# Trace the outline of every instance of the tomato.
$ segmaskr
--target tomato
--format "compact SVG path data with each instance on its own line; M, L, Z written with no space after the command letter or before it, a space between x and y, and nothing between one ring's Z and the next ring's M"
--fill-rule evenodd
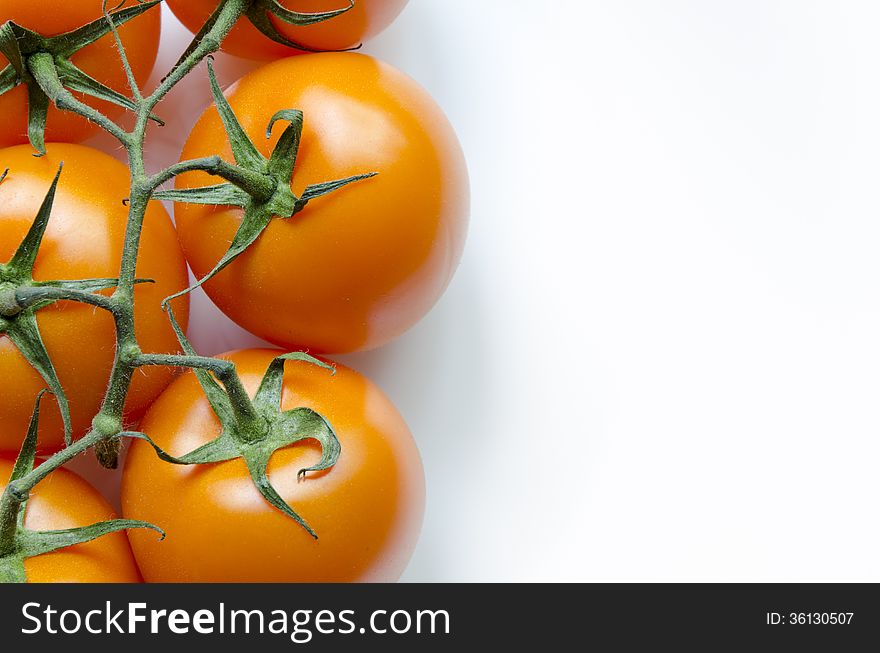
M115 532L85 543L26 559L24 563L28 581L38 583L55 582L124 583L140 582L140 576L124 532ZM24 525L31 530L58 530L79 527L116 518L111 507L98 491L77 475L59 468L38 484L27 501ZM12 473L14 458L0 456L0 487L4 487Z
M275 451L267 471L271 482L281 496L318 533L314 540L300 525L271 506L256 489L241 458L211 465L179 466L161 461L146 442L134 440L125 462L121 492L124 516L154 522L168 533L165 541L130 530L129 537L141 571L148 582L223 582L392 581L400 576L411 554L421 525L424 506L424 476L417 448L404 421L385 395L365 377L340 365L336 374L305 362L287 362L283 380L282 408L309 407L321 413L335 429L343 450L335 466L297 481L297 471L320 459L320 447L310 441ZM193 373L177 378L145 415L140 428L171 455L182 455L217 437L220 426ZM282 352L264 349L233 352L222 356L234 361L244 384L252 397L272 359Z
M0 171L9 167L9 175L0 185L0 261L8 262L31 225L60 163L64 162L53 210L34 269L35 280L106 278L118 277L127 213L123 200L129 192L129 169L104 153L80 145L49 144L46 157L35 158L29 145L0 149ZM37 322L46 348L69 400L74 433L82 435L101 406L115 352L114 319L105 311L79 303L59 302L37 311ZM135 286L136 331L144 352L177 352L179 346L166 314L160 308L161 300L187 286L186 266L169 217L159 202L152 203L147 211L136 275L156 281ZM6 335L0 335L0 378L3 384L0 405L0 450L17 451L26 432L36 395L46 384ZM171 370L152 367L136 373L126 408L134 415L143 411L171 380ZM41 451L53 450L63 443L63 427L56 403L46 399L40 423L39 447ZM185 320L189 314L187 302L175 302L176 315Z
M355 0L355 6L345 13L328 20L308 26L292 26L271 15L270 20L281 35L297 43L315 50L340 50L354 47L378 34L390 25L406 6L408 0ZM222 46L224 51L237 56L262 60L276 59L303 52L273 41L260 32L247 18L242 18L226 38ZM218 4L218 0L168 0L169 7L185 26L195 33L203 26ZM281 5L293 11L308 13L332 11L347 6L347 0L281 0Z
M10 20L45 36L54 36L74 30L103 16L102 8L103 0L0 0L0 24ZM145 83L156 60L161 26L161 11L156 7L121 26L119 32L137 80L141 84ZM130 95L126 78L112 34L107 34L97 41L79 51L71 59L82 71L118 92ZM5 118L0 124L0 147L27 143L27 91L24 85L19 86L0 97L0 114ZM51 105L47 120L46 141L79 142L97 132L97 127L73 113L60 111ZM89 98L87 103L112 118L119 116L124 110L116 105ZM0 68L5 67L9 61L0 53ZM107 4L113 9L120 3L114 0ZM133 6L136 0L127 0L124 6Z
M205 285L206 292L223 312L249 331L282 347L337 353L377 347L402 333L427 313L445 289L459 261L467 229L469 194L465 161L454 131L438 106L413 80L386 64L368 56L351 53L324 53L292 57L269 64L244 77L227 92L228 99L248 135L267 157L283 130L276 127L270 140L265 139L265 128L276 111L295 107L304 111L304 131L291 189L299 196L307 185L375 171L378 175L314 200L289 220L275 219L247 251ZM223 256L241 220L241 209L177 203L175 211L180 239L186 256L197 277L205 276ZM216 109L210 108L192 131L182 153L183 160L219 153L232 162L231 150ZM200 171L179 176L179 189L218 183L218 179Z

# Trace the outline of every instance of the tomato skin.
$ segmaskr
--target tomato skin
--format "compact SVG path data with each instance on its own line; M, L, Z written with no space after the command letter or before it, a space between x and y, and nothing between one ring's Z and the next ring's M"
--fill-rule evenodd
M282 35L300 44L318 51L331 51L352 48L377 35L390 25L406 6L409 0L356 0L354 7L347 12L326 21L303 27L291 26L271 15L270 20ZM270 60L299 54L303 52L274 42L256 29L251 22L243 18L233 29L222 44L223 51L241 57L259 60ZM180 21L193 33L198 31L218 5L218 0L168 0L168 5ZM345 7L348 0L281 0L281 5L290 10L309 13L330 11Z
M82 145L49 144L46 157L35 158L29 145L0 150L0 170L9 168L9 175L0 185L0 262L9 261L30 226L60 164L64 162L53 209L34 270L36 280L118 277L128 209L122 203L129 190L129 170L110 156ZM75 437L85 432L101 404L115 353L114 319L106 312L80 303L58 302L37 312L37 320L44 343L69 400ZM156 281L135 286L136 332L144 352L178 352L179 345L166 314L160 308L161 300L187 286L186 266L169 217L159 202L152 202L146 214L136 275ZM0 335L0 379L4 379L0 407L0 450L17 451L26 432L36 395L46 384L6 335ZM151 368L136 372L126 408L132 416L142 412L170 381L174 372L165 368ZM42 404L38 448L45 453L63 445L63 427L56 403L48 397ZM188 300L176 300L175 315L187 322Z
M323 353L340 353L377 347L400 335L425 315L447 287L460 259L467 230L469 199L467 168L455 132L435 102L411 78L372 57L351 53L324 53L292 57L269 64L246 76L228 90L227 97L247 133L267 157L284 129L278 125L268 141L264 131L272 115L280 109L298 108L304 111L304 130L292 186L298 196L306 185L368 172L379 174L312 201L305 209L288 220L275 219L247 251L205 285L206 292L225 314L249 331L284 348L304 348ZM241 220L240 208L178 204L174 209L183 250L197 277L208 273L225 252ZM215 108L204 113L191 133L182 153L183 160L219 153L231 162L233 156ZM177 177L179 189L218 183L218 179L199 171Z
M188 467L163 463L145 441L133 441L126 460L120 494L125 517L156 521L168 534L162 543L133 531L129 535L138 564L147 582L305 582L394 581L402 573L414 547L424 512L424 476L417 448L402 418L381 391L362 375L340 365L335 376L312 364L287 362L282 403L284 410L305 405L322 413L335 428L343 450L335 467L297 482L297 471L320 459L320 447L311 441L276 451L269 465L269 481L319 535L316 541L300 526L267 503L254 487L243 460ZM173 455L182 455L216 437L220 426L192 372L179 377L147 412L140 426L158 445ZM234 361L246 387L252 396L277 350L240 350L223 356Z
M0 24L10 20L45 36L55 36L78 28L101 17L103 0L0 0ZM146 82L156 60L161 28L161 13L157 6L120 27L119 32L137 80L141 84ZM77 53L70 59L85 73L113 89L126 95L130 95L126 78L112 34L108 34ZM5 118L0 124L0 147L27 143L27 89L22 85L0 96L0 114ZM79 142L98 132L99 128L76 114L58 110L50 103L46 131L46 141ZM119 117L124 110L113 104L88 98L85 102L112 118ZM0 53L0 70L7 65L8 60ZM126 0L125 7L133 6L136 0ZM112 2L108 4L112 10L120 2Z
M82 544L26 559L24 563L28 583L62 582L103 583L136 583L142 581L125 534L118 531ZM57 469L35 487L26 506L24 526L32 530L58 530L83 526L116 518L111 507L98 491L75 473L62 469ZM5 486L12 473L14 457L0 456L0 487Z

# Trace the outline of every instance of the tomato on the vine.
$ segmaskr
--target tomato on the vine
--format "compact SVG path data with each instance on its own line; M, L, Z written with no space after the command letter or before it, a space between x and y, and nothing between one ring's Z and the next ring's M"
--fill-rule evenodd
M104 0L0 0L0 24L9 20L45 36L54 36L72 31L102 17ZM156 60L161 28L161 11L157 6L118 28L136 79L141 84L145 83ZM71 61L92 78L121 93L128 93L126 75L112 34L107 34L72 56ZM19 86L0 96L0 114L4 118L0 124L0 147L28 143L27 123L28 93L24 84ZM75 113L59 110L50 104L46 127L46 141L79 142L98 132L98 127ZM85 97L84 102L111 117L119 116L124 109L110 103ZM119 8L134 6L137 0L126 0ZM8 60L0 53L0 69L8 64ZM116 9L119 1L107 2L110 9Z
M61 161L64 165L47 229L36 260L33 277L38 281L118 277L128 211L123 202L128 192L130 170L110 156L82 145L48 144L46 157L34 157L30 146L23 145L0 150L0 171L9 168L8 176L0 184L0 262L8 262L31 225ZM74 435L83 434L100 407L115 354L115 322L108 312L80 303L60 301L39 310L36 315L43 342L69 400ZM148 207L141 240L136 276L154 281L135 286L136 333L145 352L177 352L180 345L160 304L163 299L187 286L186 266L170 218L158 201ZM47 385L8 337L0 334L0 378L3 384L0 405L0 450L17 451L28 427L36 394ZM156 367L136 372L126 406L132 416L141 413L171 380L172 370ZM63 427L56 403L46 400L40 424L39 447L44 452L58 448L63 443ZM186 324L189 303L177 299L174 306L177 316Z
M305 26L292 26L270 14L269 19L274 28L284 37L303 46L319 51L341 50L354 47L378 34L390 25L406 6L408 0L355 0L355 4L349 11L325 21ZM272 40L263 34L247 19L243 18L235 26L222 44L222 49L231 54L252 59L267 60L290 56L303 52ZM168 0L169 7L185 26L194 32L200 29L218 5L218 0ZM348 4L348 0L281 0L280 5L292 11L307 13L327 12L343 8Z
M124 532L115 532L85 543L26 559L24 564L28 582L136 583L142 581ZM50 474L35 487L28 500L26 507L24 526L31 530L47 531L80 527L115 518L112 508L96 489L74 473L63 469L58 469ZM5 486L13 470L14 458L0 455L0 487Z
M327 53L293 57L268 64L239 80L225 95L248 136L268 157L282 130L276 128L271 139L265 137L266 126L277 110L295 108L304 112L304 128L291 188L299 196L307 185L372 172L378 175L314 200L289 219L274 219L251 247L203 287L221 310L250 332L286 348L308 348L316 352L339 353L376 347L403 333L427 313L445 289L458 264L467 231L469 194L466 164L455 133L440 108L418 84L391 66L363 54ZM178 203L175 210L179 236L188 261L197 277L204 277L224 255L241 221L241 208ZM212 107L198 120L183 150L182 160L219 154L231 162L231 148L217 111ZM218 179L201 171L178 176L178 189L216 184Z
M206 465L179 466L163 462L145 441L134 440L126 459L121 492L124 516L161 525L168 537L160 543L153 533L128 532L141 573L148 582L233 582L390 581L398 578L408 561L420 529L424 505L424 476L418 450L403 419L381 390L357 372L339 365L332 377L327 370L305 362L288 362L283 377L282 410L305 406L321 413L336 431L342 452L334 467L297 479L298 471L320 459L320 447L311 440L275 451L268 468L269 479L280 495L318 534L315 540L299 524L270 505L255 486L242 459ZM180 456L218 437L219 424L194 374L189 372L175 380L144 416L140 429L169 454ZM253 396L272 359L282 352L264 349L239 351L222 356L235 363L246 390Z

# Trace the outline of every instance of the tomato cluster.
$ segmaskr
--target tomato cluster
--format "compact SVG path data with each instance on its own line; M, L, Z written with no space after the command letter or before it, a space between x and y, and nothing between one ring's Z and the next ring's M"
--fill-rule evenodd
M285 351L307 351L322 355L376 348L403 334L429 311L448 285L461 256L467 228L469 191L465 161L453 129L436 103L417 83L388 64L364 54L345 52L386 28L404 8L407 0L357 0L349 11L319 23L294 26L267 14L282 42L273 41L243 16L221 46L231 54L270 61L229 87L224 96L243 131L268 161L281 138L281 129L265 131L279 111L299 109L304 119L289 191L305 198L308 185L370 173L375 175L304 203L290 216L275 216L250 246L202 286L212 300L230 319ZM278 449L266 470L275 490L307 520L317 539L269 502L255 485L243 458L192 466L168 463L216 439L224 428L204 391L204 378L189 370L174 379L171 367L144 367L134 375L125 405L125 427L148 436L131 443L123 472L121 503L124 517L154 523L167 533L161 542L151 531L118 533L25 561L30 581L388 581L400 576L416 544L424 507L424 476L417 447L402 417L381 390L357 372L334 363L335 374L303 360L286 363L280 390L280 411L304 407L324 416L343 451L333 466L302 477L301 471L323 457L314 440ZM128 226L130 169L102 151L78 144L96 131L96 126L75 113L51 107L46 118L46 153L38 158L28 143L28 93L24 84L0 95L0 171L9 170L0 184L0 262L9 261L27 233L62 163L53 209L33 270L34 281L117 277ZM229 248L245 218L242 204L176 202L173 223L159 200L149 204L140 236L134 299L136 336L143 354L178 354L186 350L161 302L188 289L187 264L198 280L209 274ZM93 429L118 355L112 315L75 301L55 301L36 311L43 343L67 395L74 439ZM0 412L0 484L8 479L37 395L47 384L10 338L0 333L0 374L5 380ZM84 479L58 469L37 485L26 508L25 526L44 530L79 527L112 516L112 509ZM104 0L0 0L0 23L9 20L45 36L67 33L102 16ZM150 75L159 46L160 12L156 7L119 28L119 36L139 85ZM182 145L181 162L215 156L235 163L225 119L216 105L207 109ZM72 56L79 69L115 91L126 92L128 83L111 33ZM280 351L253 349L225 354L252 398ZM61 411L47 400L39 425L38 453L47 457L65 446ZM168 0L169 8L195 33L217 8L220 0ZM196 170L177 175L177 192L223 184L222 176ZM286 0L280 5L296 13L339 10L340 0ZM75 92L75 97L115 119L124 109ZM171 302L178 325L187 328L187 295Z

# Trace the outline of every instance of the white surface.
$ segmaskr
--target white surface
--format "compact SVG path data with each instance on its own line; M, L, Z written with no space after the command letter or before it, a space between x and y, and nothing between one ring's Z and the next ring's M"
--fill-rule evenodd
M458 129L470 162L473 188L472 230L463 264L447 295L422 324L385 349L344 359L376 380L400 407L419 442L427 470L429 497L424 533L405 580L880 580L877 463L880 452L880 305L877 301L880 179L880 6L876 2L583 0L413 0L396 25L365 49L409 72L433 93ZM194 340L206 354L250 343L232 326L217 327L219 314L202 298L194 315ZM192 80L177 96L177 127L184 131L208 98L204 81ZM243 65L222 57L216 67L226 81L239 76ZM179 135L165 131L169 145L159 158L174 159ZM171 19L166 26L182 45L180 27Z

